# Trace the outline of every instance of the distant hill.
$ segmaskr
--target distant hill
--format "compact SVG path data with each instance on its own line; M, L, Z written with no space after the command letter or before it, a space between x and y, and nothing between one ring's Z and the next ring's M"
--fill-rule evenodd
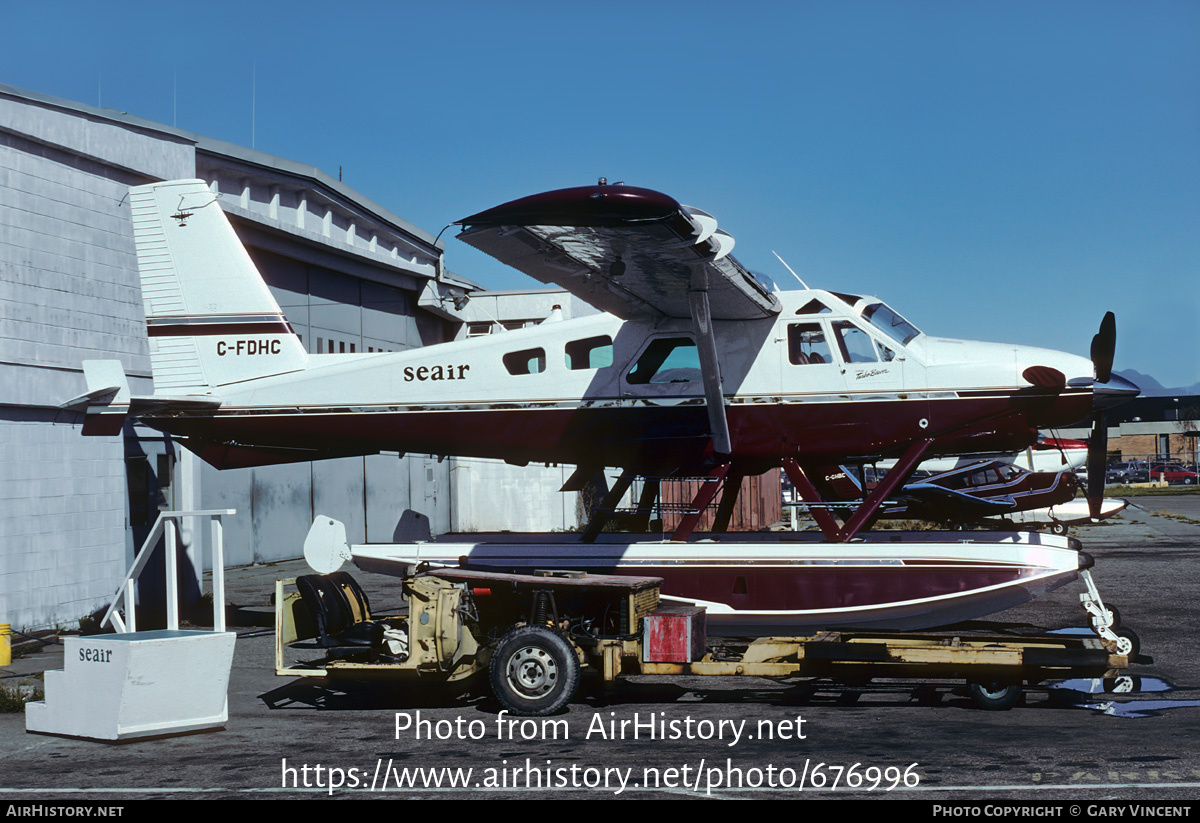
M1142 397L1157 397L1191 395L1200 394L1200 383L1196 383L1189 386L1168 388L1161 385L1156 379L1149 375L1134 370L1113 371L1117 374L1141 387Z

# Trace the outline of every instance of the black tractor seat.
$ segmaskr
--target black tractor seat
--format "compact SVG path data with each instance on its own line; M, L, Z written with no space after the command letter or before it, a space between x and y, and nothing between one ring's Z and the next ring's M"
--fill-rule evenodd
M292 644L299 648L323 648L336 657L379 649L382 645L385 628L402 624L404 618L371 619L368 597L356 580L347 572L336 572L326 575L304 575L296 578L296 587L315 625L314 645Z

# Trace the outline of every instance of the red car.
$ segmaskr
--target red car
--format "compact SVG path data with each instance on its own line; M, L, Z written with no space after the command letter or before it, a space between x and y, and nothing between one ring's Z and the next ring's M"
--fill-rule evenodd
M1180 465L1170 464L1152 466L1150 473L1150 479L1154 481L1165 480L1169 484L1193 485L1200 481L1200 474L1186 469Z

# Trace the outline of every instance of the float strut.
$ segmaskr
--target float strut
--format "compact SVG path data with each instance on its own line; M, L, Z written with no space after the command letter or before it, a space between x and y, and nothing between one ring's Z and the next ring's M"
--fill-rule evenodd
M692 501L690 512L683 517L672 536L672 541L685 541L689 538L707 507L721 486L730 469L730 464L724 464L709 472L709 478L704 482Z
M833 516L825 505L819 493L808 479L802 467L792 457L782 460L783 467L805 501L813 506L810 511L827 540L831 542L848 542L854 539L876 513L886 498L910 476L924 454L932 444L932 440L920 440L912 443L875 489L859 506L843 526L839 528Z

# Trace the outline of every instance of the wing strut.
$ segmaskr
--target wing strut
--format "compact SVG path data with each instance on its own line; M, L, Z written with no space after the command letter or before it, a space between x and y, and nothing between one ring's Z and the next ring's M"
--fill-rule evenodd
M689 306L697 344L713 446L717 462L722 463L727 461L732 452L732 448L725 409L722 383L708 296L708 278L705 266L697 265L692 268L692 282L688 294Z

